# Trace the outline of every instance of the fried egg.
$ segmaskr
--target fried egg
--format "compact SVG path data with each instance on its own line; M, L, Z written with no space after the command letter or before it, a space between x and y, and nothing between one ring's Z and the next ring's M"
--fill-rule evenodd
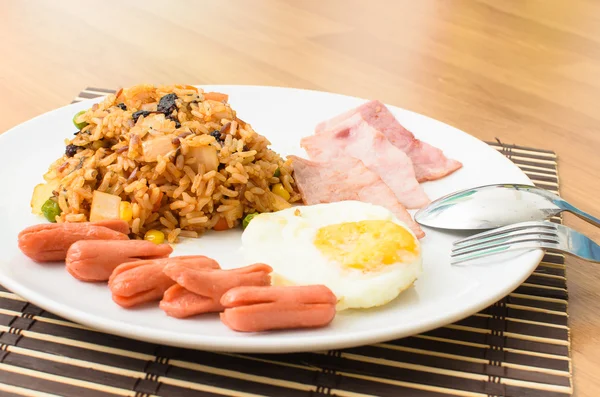
M263 262L273 267L272 283L276 285L299 285L324 284L338 297L337 310L352 308L369 308L386 304L412 285L421 272L422 268L420 245L418 240L409 228L384 207L356 201L344 201L333 203L294 207L272 213L266 213L255 216L242 234L242 243L244 254L250 263Z

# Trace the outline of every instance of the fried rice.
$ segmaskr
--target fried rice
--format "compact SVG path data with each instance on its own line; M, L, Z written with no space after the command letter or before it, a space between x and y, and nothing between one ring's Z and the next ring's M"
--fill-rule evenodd
M57 186L52 192L62 212L56 218L56 222L83 222L89 220L94 190L121 197L121 201L130 203L132 215L129 221L133 237L141 238L150 229L162 230L169 242L175 242L180 237L197 237L207 230L237 227L246 213L269 212L285 208L302 199L293 180L291 163L270 149L268 139L254 131L250 124L238 118L228 103L226 94L206 93L192 86L183 85L165 86L139 85L118 91L73 120L82 127L71 140L66 140L66 153L49 167L43 179ZM278 183L290 194L287 200L271 191Z

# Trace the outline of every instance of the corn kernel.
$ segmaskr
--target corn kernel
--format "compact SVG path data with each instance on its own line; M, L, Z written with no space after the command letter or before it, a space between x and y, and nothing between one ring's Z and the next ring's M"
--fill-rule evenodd
M285 189L281 183L279 183L272 186L272 193L273 193L281 197L285 200L288 201L290 198L290 193L286 190Z
M164 233L158 230L153 229L146 232L144 236L144 239L158 245L163 243L165 239L165 237Z
M124 201L123 200L120 204L119 211L119 215L120 219L129 222L132 220L133 216L132 206L130 202Z

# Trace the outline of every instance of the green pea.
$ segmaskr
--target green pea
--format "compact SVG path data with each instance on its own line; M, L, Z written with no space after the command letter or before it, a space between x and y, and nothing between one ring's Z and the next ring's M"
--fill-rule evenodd
M41 210L46 219L51 222L56 222L56 216L60 215L61 214L61 210L58 203L55 199L51 198L50 198L42 205Z
M274 173L273 176L276 177L280 177L281 173L280 168L277 168Z
M247 228L247 227L249 223L258 213L250 213L252 214L247 214L244 218L242 222L242 225L243 229Z
M78 117L86 112L86 110L82 110L74 115L73 120L73 122L76 128L80 130L89 124L87 122L83 122L79 123L76 121Z

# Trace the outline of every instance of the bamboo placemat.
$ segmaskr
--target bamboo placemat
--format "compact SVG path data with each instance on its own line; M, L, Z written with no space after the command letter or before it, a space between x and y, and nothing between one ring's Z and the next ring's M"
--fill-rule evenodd
M367 397L508 396L564 397L572 394L566 280L564 256L548 253L531 277L508 296L479 313L453 324L415 336L374 345L324 352L272 355L215 353L175 348L131 340L99 332L60 318L39 308L5 289L0 289L0 396L133 396L137 397L168 396L308 397L313 396ZM557 157L553 152L505 144L498 142L488 143L516 164L539 186L558 193ZM106 89L88 88L77 97L75 101L115 92Z

